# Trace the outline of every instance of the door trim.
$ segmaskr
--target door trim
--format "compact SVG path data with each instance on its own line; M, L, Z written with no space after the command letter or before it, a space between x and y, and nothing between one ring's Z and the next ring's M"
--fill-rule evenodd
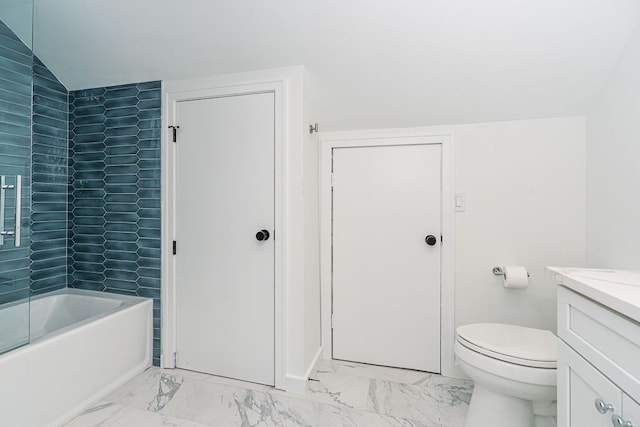
M161 368L175 368L176 336L176 290L175 261L172 254L172 243L175 238L174 186L176 177L175 158L175 147L172 137L172 133L168 126L175 125L176 102L215 97L235 96L259 93L272 92L275 96L275 113L274 164L275 168L274 185L275 205L274 216L274 308L275 388L286 389L285 360L286 349L284 339L285 299L286 277L284 273L287 236L285 212L286 212L286 194L284 166L286 162L285 138L284 134L287 103L286 80L273 80L242 82L222 80L214 76L210 78L200 78L191 80L165 81L162 85L162 105L163 109L161 141L162 147L162 168L161 173L162 191L162 284L161 295L162 341ZM177 137L178 145L181 138L178 129Z
M441 374L445 376L456 376L454 361L454 252L454 206L453 132L437 132L422 128L408 128L404 129L374 130L321 133L319 149L320 163L320 259L321 293L321 323L324 358L330 360L332 356L332 337L331 326L332 292L331 273L332 269L331 248L332 242L331 229L332 213L331 188L332 150L336 148L417 144L440 144L442 149L442 192L441 211L443 240L441 250L441 330L440 334L441 346L440 358Z

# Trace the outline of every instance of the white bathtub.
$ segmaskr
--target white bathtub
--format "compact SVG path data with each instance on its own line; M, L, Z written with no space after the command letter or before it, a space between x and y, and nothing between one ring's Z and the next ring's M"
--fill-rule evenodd
M80 413L90 405L149 367L152 361L152 299L131 297L114 294L72 289L65 289L35 297L31 301L30 343L24 346L0 355L0 426L33 427L59 426Z

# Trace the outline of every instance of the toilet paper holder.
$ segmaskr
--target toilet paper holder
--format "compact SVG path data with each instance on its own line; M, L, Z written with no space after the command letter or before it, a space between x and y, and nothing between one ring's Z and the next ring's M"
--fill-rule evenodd
M498 276L502 276L506 277L506 273L504 271L501 267L495 266L497 267L493 267L492 272L494 275ZM530 275L527 271L527 277L530 277Z

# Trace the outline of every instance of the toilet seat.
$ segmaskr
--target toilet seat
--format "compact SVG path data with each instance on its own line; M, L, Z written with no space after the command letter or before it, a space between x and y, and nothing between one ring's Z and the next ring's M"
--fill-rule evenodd
M454 351L457 366L474 381L474 388L465 423L466 427L505 426L555 426L555 402L557 398L557 339L553 332L502 324L471 324L458 327Z
M480 323L461 326L457 328L457 342L470 350L501 361L527 367L550 369L557 369L557 337L550 331L496 323Z

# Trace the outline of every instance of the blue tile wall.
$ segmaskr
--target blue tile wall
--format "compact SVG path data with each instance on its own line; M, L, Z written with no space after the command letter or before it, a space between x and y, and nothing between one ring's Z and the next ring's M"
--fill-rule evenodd
M69 239L70 243L69 286L79 288L150 297L154 299L154 364L159 365L160 347L160 123L161 117L160 82L142 83L74 91L69 94L70 141L69 173L71 178L69 203L70 221Z
M32 53L4 23L0 20L0 175L11 176L6 184L15 184L15 175L22 175L22 201L21 222L22 230L20 246L16 248L13 237L7 236L4 245L0 246L0 304L24 298L29 295L30 255L29 241L31 230L30 226L31 126ZM11 231L15 226L15 190L7 190L5 228Z
M68 208L68 138L69 114L68 91L38 58L34 56L33 75L32 176L32 218L31 289L33 294L56 290L67 286Z
M69 92L31 51L0 20L0 175L6 175L10 185L18 174L23 176L22 221L21 247L16 248L10 236L0 248L0 303L21 299L32 293L46 292L67 286L150 297L154 299L154 364L159 365L160 342L160 81ZM14 228L15 200L8 191L6 229Z

